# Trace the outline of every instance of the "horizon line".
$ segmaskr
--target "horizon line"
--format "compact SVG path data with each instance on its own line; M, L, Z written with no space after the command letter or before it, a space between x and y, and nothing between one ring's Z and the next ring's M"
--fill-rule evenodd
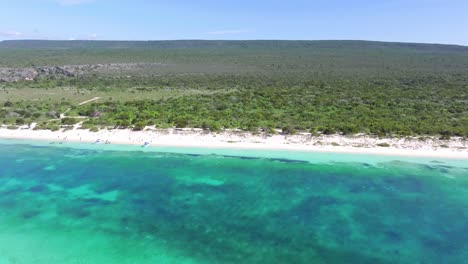
M438 45L468 47L468 44L439 43L435 42L416 42L394 41L375 40L353 39L167 39L155 40L157 39L149 40L134 40L112 39L78 39L74 40L58 39L5 39L0 41L0 43L4 42L15 41L39 41L62 42L158 42L181 41L221 41L242 42L267 41L302 42L322 42L331 41L352 42L350 41L359 42L371 42L384 43L407 44Z

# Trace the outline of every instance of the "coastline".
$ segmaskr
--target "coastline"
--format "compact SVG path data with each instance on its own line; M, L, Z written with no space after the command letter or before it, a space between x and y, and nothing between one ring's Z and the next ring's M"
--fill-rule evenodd
M142 146L147 142L150 147L187 147L217 149L223 148L228 149L253 150L276 150L312 152L379 155L457 159L468 159L468 142L460 138L453 138L449 140L440 140L436 138L427 138L423 140L416 138L379 138L366 135L345 136L339 135L330 135L312 136L307 133L295 135L256 135L246 132L231 130L218 133L213 133L199 129L156 129L148 126L144 131L134 131L127 129L102 130L95 132L75 127L70 130L51 131L47 130L34 130L28 127L23 127L13 130L2 127L0 131L0 139L33 140L47 141L57 143L71 142L76 143L94 143L99 139L101 144L136 145ZM382 143L390 146L377 146Z

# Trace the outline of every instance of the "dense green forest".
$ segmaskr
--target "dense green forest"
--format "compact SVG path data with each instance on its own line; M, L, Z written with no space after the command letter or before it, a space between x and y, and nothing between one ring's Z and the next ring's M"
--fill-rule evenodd
M89 41L0 41L0 68L13 68L114 63L126 65L117 69L104 67L73 77L55 76L39 77L31 81L0 83L0 122L11 125L39 122L41 127L52 128L77 122L83 119L56 120L58 114L70 109L69 116L88 116L83 126L95 129L103 126L142 128L146 125L161 127L197 127L218 131L224 128L240 128L245 130L271 132L280 128L285 134L300 131L330 134L336 133L351 134L363 132L381 136L416 135L468 136L468 47L459 46L356 41L185 41L123 42ZM78 106L78 98L91 98L100 95L99 101ZM29 96L38 90L37 96Z

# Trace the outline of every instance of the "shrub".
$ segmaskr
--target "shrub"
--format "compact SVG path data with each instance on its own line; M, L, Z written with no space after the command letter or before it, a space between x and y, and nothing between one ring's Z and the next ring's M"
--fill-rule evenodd
M254 133L258 133L259 129L258 126L257 126L254 124L250 124L246 127L246 131L248 131Z
M348 126L344 126L340 128L340 131L345 135L351 134L355 134L359 132L359 128L357 126L347 125Z
M201 126L202 129L205 130L209 130L210 128L209 124L205 121L204 120Z
M285 135L292 135L296 134L296 130L295 129L288 126L286 126L282 128L282 134Z
M215 122L211 124L209 128L211 130L209 131L216 132L220 132L221 130L221 126L216 122Z
M382 147L390 147L390 144L386 143L380 143L378 144L377 145L377 146Z
M438 139L443 140L450 140L451 136L450 138L450 135L445 134L443 135Z
M18 125L24 125L25 124L25 120L23 118L19 118L15 120L17 121L15 123Z
M58 125L57 125L51 124L53 125L49 125L48 124L47 129L52 131L56 131L60 130L60 126Z
M322 132L323 134L328 135L336 134L336 130L333 128L325 128Z
M66 117L68 118L63 118L61 121L62 124L65 125L73 125L79 122L78 121L78 120L74 118L72 118Z
M188 122L187 120L183 118L178 118L180 119L176 120L175 124L176 128L184 128L188 126Z
M129 120L120 120L122 121L118 122L118 126L122 128L126 128L130 126L131 124Z
M309 131L312 137L313 136L319 136L319 134L317 128L314 127L309 130Z
M48 116L51 118L57 118L59 117L59 113L55 111L50 111L47 113L47 117Z
M133 130L136 131L140 131L144 129L146 125L145 122L139 121L140 122L136 122L134 125Z
M278 134L277 133L277 131L272 127L267 127L265 130L267 134L272 135Z

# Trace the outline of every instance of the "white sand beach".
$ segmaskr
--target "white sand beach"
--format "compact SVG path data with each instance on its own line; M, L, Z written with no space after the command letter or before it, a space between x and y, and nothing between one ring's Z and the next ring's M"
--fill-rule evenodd
M404 156L432 157L468 159L468 146L467 141L461 138L453 138L449 140L441 140L433 137L419 138L381 138L364 135L349 136L335 135L329 135L313 136L307 133L303 133L295 135L255 135L247 132L232 130L217 133L213 133L199 129L157 129L148 126L144 131L134 131L127 129L100 130L98 133L76 127L70 130L51 131L47 130L35 130L31 127L25 126L15 130L8 129L4 127L0 127L0 138L11 139L45 140L58 143L75 142L92 143L98 140L102 143L144 145L146 141L151 147L166 146L185 147L221 148L262 149L271 149L322 152L357 153Z

